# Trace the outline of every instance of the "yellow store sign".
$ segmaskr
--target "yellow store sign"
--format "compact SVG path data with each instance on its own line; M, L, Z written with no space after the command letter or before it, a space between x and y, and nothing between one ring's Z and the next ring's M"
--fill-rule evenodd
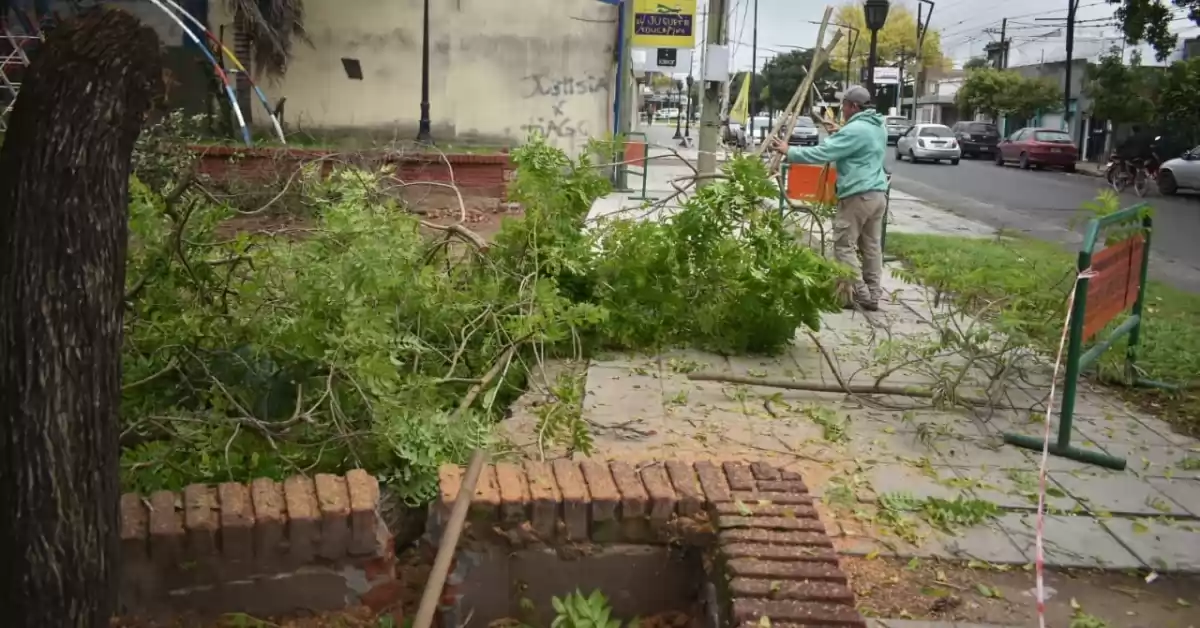
M633 0L634 8L634 21L633 46L640 48L693 48L695 44L696 12L697 0Z

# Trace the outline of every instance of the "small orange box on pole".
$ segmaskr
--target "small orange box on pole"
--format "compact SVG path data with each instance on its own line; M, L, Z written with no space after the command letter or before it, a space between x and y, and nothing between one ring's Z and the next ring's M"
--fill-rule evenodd
M786 193L789 200L793 201L813 203L836 203L838 199L836 195L836 169L827 165L823 166L810 164L788 164L786 187Z

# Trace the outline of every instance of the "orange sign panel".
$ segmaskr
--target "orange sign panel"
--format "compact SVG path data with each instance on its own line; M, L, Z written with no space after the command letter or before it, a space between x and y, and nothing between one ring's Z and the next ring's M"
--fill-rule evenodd
M1109 246L1092 256L1091 268L1095 275L1088 281L1087 300L1084 316L1083 336L1085 340L1092 338L1118 316L1135 304L1140 286L1140 274L1145 242L1143 235L1139 234Z
M809 164L789 164L787 175L787 196L790 200L814 203L836 203L836 171L833 167L829 167Z
M625 155L624 160L627 165L645 166L646 154L646 142L626 142L625 144Z

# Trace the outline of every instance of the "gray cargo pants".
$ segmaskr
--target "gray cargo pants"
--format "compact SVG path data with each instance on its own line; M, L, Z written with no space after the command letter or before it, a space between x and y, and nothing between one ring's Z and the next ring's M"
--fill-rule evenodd
M886 205L886 194L881 191L872 191L842 199L839 203L833 226L835 259L855 270L853 292L855 300L875 303L881 298L882 290L880 284L882 273L883 256L881 248L882 226ZM861 249L863 263L860 268L857 249Z

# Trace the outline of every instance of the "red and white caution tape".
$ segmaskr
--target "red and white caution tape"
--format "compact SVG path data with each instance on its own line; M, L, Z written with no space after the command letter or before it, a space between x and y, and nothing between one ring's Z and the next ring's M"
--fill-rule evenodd
M1045 617L1044 556L1043 550L1047 473L1050 441L1052 432L1051 427L1055 399L1057 379L1060 368L1070 326L1073 307L1080 281L1094 277L1096 273L1089 268L1078 274L1070 292L1067 302L1067 311L1063 324L1050 387L1050 394L1044 419L1044 439L1039 472L1039 489L1035 539L1036 555L1035 561L1037 613L1040 628L1046 628Z

